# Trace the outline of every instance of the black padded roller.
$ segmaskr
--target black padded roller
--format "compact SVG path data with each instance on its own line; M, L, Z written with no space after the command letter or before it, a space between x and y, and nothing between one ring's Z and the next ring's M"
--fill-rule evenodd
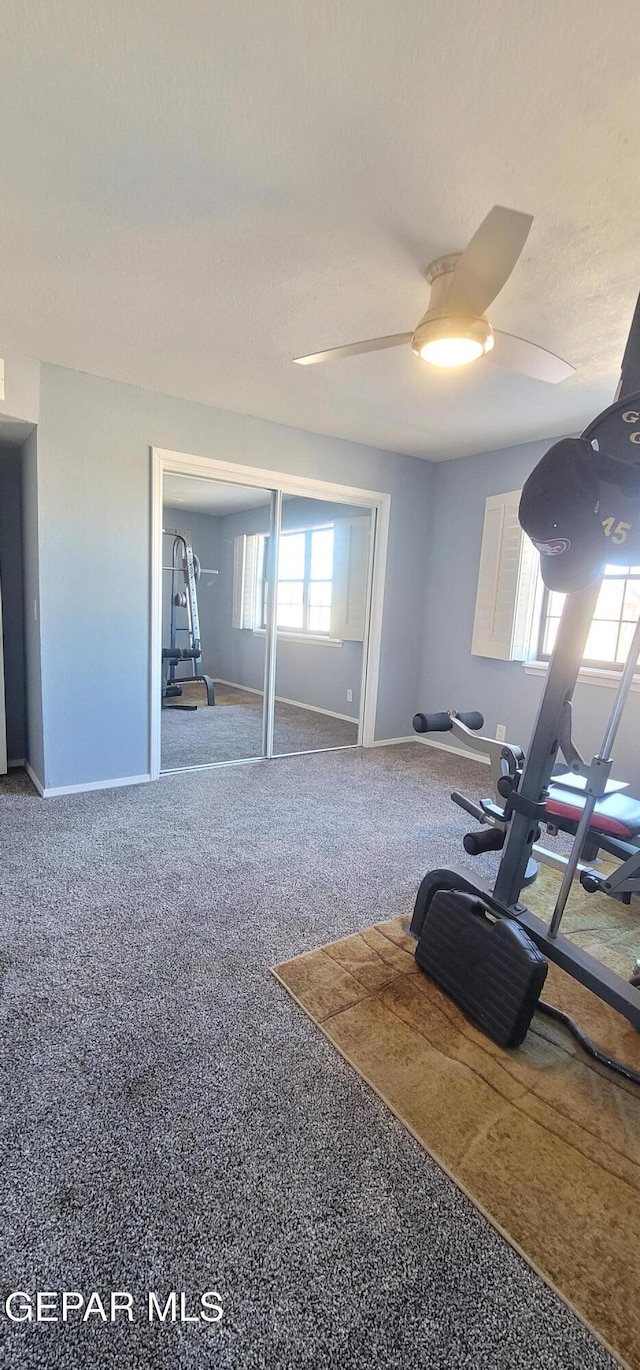
M417 713L413 719L413 729L418 733L424 733L432 731L449 731L451 728L451 720L448 713L442 712L433 714Z
M464 835L463 845L466 852L472 856L477 856L490 851L499 851L503 848L506 834L503 830L491 827L486 827L477 832L471 832Z
M418 733L450 731L452 727L452 719L449 713L444 712L430 714L418 713L413 717L413 728ZM474 731L480 731L484 725L484 716L475 710L470 712L460 712L456 714L457 719L468 728Z
M480 731L484 726L484 716L478 711L468 711L470 712L457 713L457 717L461 723L471 730L476 731Z

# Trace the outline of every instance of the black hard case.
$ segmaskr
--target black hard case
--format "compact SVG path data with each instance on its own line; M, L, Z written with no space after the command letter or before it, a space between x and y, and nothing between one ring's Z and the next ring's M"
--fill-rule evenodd
M547 974L548 963L532 941L516 922L508 918L492 921L476 897L462 892L439 891L432 900L415 952L416 962L463 1010L480 1027L502 1047L519 1046L525 1038Z

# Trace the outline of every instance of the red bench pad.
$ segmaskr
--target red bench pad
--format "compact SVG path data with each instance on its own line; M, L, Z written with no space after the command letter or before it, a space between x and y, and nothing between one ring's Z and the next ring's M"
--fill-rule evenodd
M598 831L627 840L636 836L640 830L640 802L632 797L618 792L604 798L597 803L589 826ZM585 803L585 796L553 786L549 791L546 803L546 813L550 819L559 821L559 827L563 819L578 823Z

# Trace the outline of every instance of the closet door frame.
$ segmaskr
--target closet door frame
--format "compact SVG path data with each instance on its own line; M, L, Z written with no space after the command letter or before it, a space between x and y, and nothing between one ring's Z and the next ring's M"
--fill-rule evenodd
M214 479L271 490L274 494L272 521L276 545L271 550L277 555L283 495L294 495L359 506L371 511L371 533L369 551L368 598L363 655L360 721L356 745L367 747L374 745L389 519L391 498L389 494L203 456L152 447L150 451L151 467L151 547L149 623L150 777L155 781L161 772L162 512L164 472ZM265 705L263 725L264 749L268 759L272 756L276 645L275 596L272 592L265 658ZM247 763L223 762L213 764L243 764Z

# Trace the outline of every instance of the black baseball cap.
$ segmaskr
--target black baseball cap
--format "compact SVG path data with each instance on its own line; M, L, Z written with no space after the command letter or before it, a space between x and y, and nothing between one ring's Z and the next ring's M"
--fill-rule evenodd
M600 486L594 450L585 438L568 438L555 443L543 457L525 482L519 507L519 522L540 553L542 577L546 586L553 591L570 592L586 587L601 578L608 559L608 544L599 513Z

